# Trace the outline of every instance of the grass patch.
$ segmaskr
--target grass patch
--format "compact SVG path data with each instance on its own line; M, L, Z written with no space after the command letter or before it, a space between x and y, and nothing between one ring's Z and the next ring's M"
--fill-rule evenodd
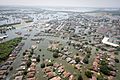
M23 37L17 37L19 38L15 38L11 40L1 43L0 44L0 62L6 60L9 55L16 46L21 42L22 38Z

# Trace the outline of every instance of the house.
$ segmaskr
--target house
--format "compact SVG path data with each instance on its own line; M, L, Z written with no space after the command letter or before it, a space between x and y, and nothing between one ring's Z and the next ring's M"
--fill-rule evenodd
M69 57L67 57L66 60L68 62L72 61L73 60Z
M22 75L24 71L19 71L14 75L17 76L21 76Z
M46 73L51 72L51 68L50 67L46 67L43 69L44 73Z
M21 76L16 76L14 80L23 80L23 75Z
M50 72L46 73L46 74L49 79L55 77L56 75L56 73L54 72Z
M0 75L4 75L7 71L8 70L0 70Z
M77 61L73 60L68 63L72 64L76 64L76 62Z
M61 57L63 54L62 53L58 53L59 56Z
M27 80L36 80L36 78L34 77L30 78L27 78Z
M26 65L26 62L25 61L21 61L23 62L19 65L22 66Z
M60 66L58 69L58 73L63 73L65 71L63 66Z
M35 68L36 67L36 63L33 62L30 66L30 67L34 67Z
M4 77L4 75L0 75L0 80L2 80Z
M32 62L36 62L36 59L31 59Z
M63 55L62 58L64 60L68 57L65 55Z
M61 66L57 63L55 63L54 62L53 67L57 68Z
M36 45L32 45L31 47L32 49L36 49L38 47Z
M30 69L29 67L27 71L30 72L36 72L36 69L34 67L30 67Z
M20 71L27 69L26 68L26 66L21 66L15 70Z
M108 80L114 80L114 76L108 76Z
M93 77L89 80L97 80L97 79L95 76L91 76Z
M54 77L49 80L63 80L58 76Z
M63 53L66 55L69 55L70 53L68 51Z
M70 77L71 73L66 71L63 72L63 77L66 78Z
M116 72L114 71L110 71L110 74L115 77L116 76Z
M0 40L4 39L8 37L8 35L3 35L5 36L0 36Z
M75 67L76 69L80 70L81 68L80 69L81 65L80 64L76 64Z
M35 75L35 73L33 72L28 72L27 74L27 78L33 78Z
M5 65L0 68L2 70L6 70L10 67L7 65Z
M70 75L69 80L75 80L74 75Z

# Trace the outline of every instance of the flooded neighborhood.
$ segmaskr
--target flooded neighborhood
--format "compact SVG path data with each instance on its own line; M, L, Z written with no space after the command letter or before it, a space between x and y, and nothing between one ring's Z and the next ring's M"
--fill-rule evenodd
M17 7L1 6L0 9L0 80L120 80L120 62L119 64L120 56L120 8L63 8L56 8L50 7L52 8L42 7Z

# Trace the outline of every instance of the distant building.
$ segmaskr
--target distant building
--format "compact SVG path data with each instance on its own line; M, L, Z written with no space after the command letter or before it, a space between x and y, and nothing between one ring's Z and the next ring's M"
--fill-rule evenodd
M114 47L118 47L120 45L116 44L112 43L113 42L108 42L109 38L105 37L104 37L102 41L103 43Z

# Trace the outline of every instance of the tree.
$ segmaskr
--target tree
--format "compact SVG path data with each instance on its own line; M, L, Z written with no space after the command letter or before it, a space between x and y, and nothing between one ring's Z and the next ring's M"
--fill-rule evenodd
M97 47L96 49L97 53L99 50Z
M28 58L32 57L31 53L28 57L30 57Z
M98 75L97 78L97 80L105 80L103 76L102 75Z
M85 45L88 45L88 42L85 42Z
M38 50L41 51L41 49Z
M115 55L119 55L118 54L117 50L116 52L114 52Z
M88 78L92 78L92 74L94 74L90 71L86 71L85 74Z
M91 33L92 32L88 32L89 36Z
M40 62L40 58L38 57L36 58L37 62Z
M110 71L107 65L102 65L101 67L100 65L100 70L103 74L108 75L109 75Z
M75 59L76 63L79 63L80 61L79 57L76 57Z
M54 63L51 62L47 63L47 66L53 66L53 64Z
M77 54L76 52L76 56L79 56L78 52Z
M88 42L91 43L91 41Z
M7 77L8 73L8 72L6 72L5 74Z
M45 63L42 63L41 66L41 68L44 68L45 67Z
M116 63L119 63L119 59L116 58L114 59Z
M68 45L70 46L71 44L69 41Z
M83 60L84 63L88 64L89 62L88 57L85 57Z
M31 60L28 60L27 65L28 68L31 64Z
M54 50L52 51L58 53L60 52L58 49L56 49Z
M66 77L62 80L70 80L68 79L70 78Z
M31 49L31 54L35 53L34 52L34 49Z
M83 80L81 73L80 75L79 73L78 78L77 80Z
M60 49L63 50L65 48L63 47Z
M91 53L91 49L90 48L86 48L85 50L87 53Z
M11 66L10 69L10 71L13 70L13 66Z
M104 58L101 62L100 60L100 64L103 65L107 65L107 63L105 59Z
M44 57L46 55L43 54L42 56Z
M40 57L40 55L37 56Z
M120 47L117 47L117 51L120 51Z
M27 71L23 71L25 72L22 74L27 75Z
M26 52L23 52L23 56L26 55Z
M56 58L58 58L58 56L59 58L58 53L53 53L53 57Z

